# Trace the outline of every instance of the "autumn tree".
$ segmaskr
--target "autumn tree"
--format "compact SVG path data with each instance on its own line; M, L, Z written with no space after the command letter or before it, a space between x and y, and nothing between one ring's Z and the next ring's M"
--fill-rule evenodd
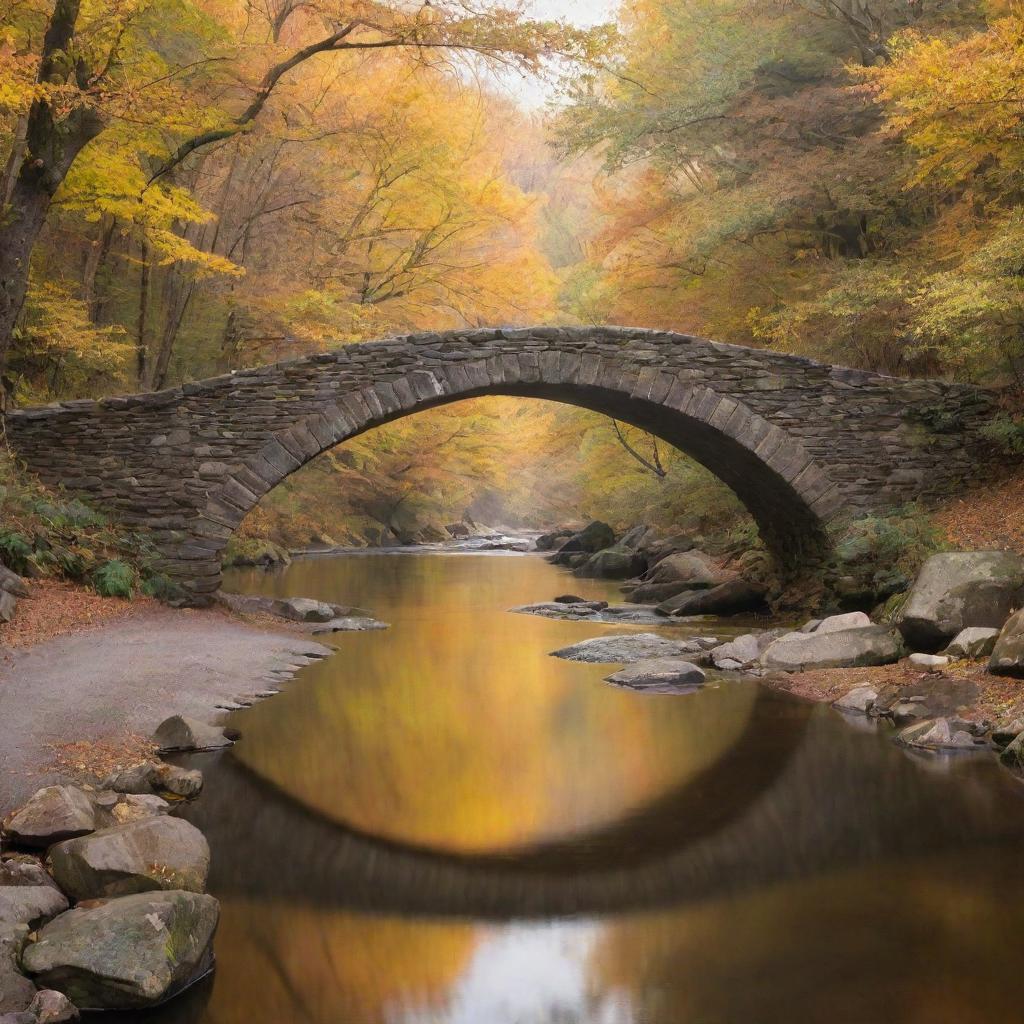
M139 160L150 186L163 180L194 153L244 133L261 118L280 87L295 70L322 56L357 56L385 50L401 51L412 64L449 64L461 57L511 66L533 74L554 56L576 61L595 58L604 40L600 33L580 33L564 25L527 20L521 6L476 8L458 3L411 8L403 4L349 2L275 3L259 13L255 7L171 0L166 2L57 0L50 9L33 4L27 12L13 5L6 45L13 59L6 63L0 98L14 124L0 231L0 369L5 365L12 335L26 297L33 251L55 196L88 143L121 125L139 126ZM186 27L185 39L163 22L169 16Z

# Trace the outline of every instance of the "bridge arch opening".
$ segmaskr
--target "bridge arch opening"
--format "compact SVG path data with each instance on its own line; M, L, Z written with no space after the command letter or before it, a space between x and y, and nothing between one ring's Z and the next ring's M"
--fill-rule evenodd
M757 524L765 544L785 569L798 572L823 561L830 549L828 524L838 511L837 488L796 437L768 421L741 402L704 385L687 381L683 375L651 368L631 373L603 360L582 361L577 355L575 361L560 360L546 368L523 359L464 361L396 375L356 391L344 393L270 437L258 451L211 489L193 530L201 544L167 552L169 568L199 600L216 590L220 581L220 559L230 537L257 503L278 484L320 455L372 429L419 412L471 398L495 395L547 400L587 409L649 432L705 467L735 493Z

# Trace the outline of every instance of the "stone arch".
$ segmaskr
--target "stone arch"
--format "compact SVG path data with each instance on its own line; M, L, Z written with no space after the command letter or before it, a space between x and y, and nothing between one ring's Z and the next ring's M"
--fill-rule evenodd
M444 404L485 395L510 395L552 400L598 411L649 431L703 464L736 493L757 522L766 543L789 568L804 568L822 560L829 551L828 525L840 508L839 489L797 438L759 415L745 403L689 378L686 370L626 366L614 359L575 352L547 352L454 361L427 369L384 375L379 382L346 392L340 390L315 413L270 436L259 451L207 492L207 499L191 529L199 545L167 549L168 567L200 601L219 587L221 551L244 517L273 487L320 454L376 426Z

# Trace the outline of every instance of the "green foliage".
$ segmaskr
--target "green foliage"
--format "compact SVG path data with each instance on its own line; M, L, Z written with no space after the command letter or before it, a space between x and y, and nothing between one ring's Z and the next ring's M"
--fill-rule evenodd
M956 433L964 427L964 419L962 413L940 404L935 404L917 407L904 415L906 421L920 423L932 433L937 434L943 434Z
M81 500L42 486L19 472L9 458L0 454L0 517L6 525L0 531L0 559L15 572L36 577L57 578L90 585L101 595L130 598L141 584L143 591L161 597L174 589L156 572L157 552L147 540L114 524Z
M1005 454L1018 455L1024 455L1024 416L1020 415L1001 414L995 417L982 428L983 435L996 444Z
M20 574L24 573L27 569L33 550L31 542L23 534L13 531L5 530L0 533L0 558L9 568Z
M182 587L164 574L151 572L142 579L140 589L143 594L169 604L179 603L185 598L186 593Z
M112 597L131 598L138 583L138 574L135 568L119 559L112 559L102 563L92 572L92 580L94 588L101 596Z
M847 527L837 545L838 559L844 568L867 565L882 571L899 570L911 576L929 556L948 547L925 510L917 504L908 504L887 514L869 515L852 521Z

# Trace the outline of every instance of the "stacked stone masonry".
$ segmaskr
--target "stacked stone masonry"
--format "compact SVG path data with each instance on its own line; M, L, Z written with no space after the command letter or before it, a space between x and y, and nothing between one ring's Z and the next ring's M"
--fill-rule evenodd
M201 604L219 587L222 549L245 515L267 491L316 455L372 427L447 402L491 393L557 400L598 411L650 430L699 460L734 489L758 521L767 542L791 564L820 557L838 517L937 496L985 472L990 455L979 430L994 411L994 395L981 389L937 381L898 379L676 334L634 328L546 328L419 334L354 345L299 360L250 369L152 394L68 402L10 412L6 425L9 442L20 459L44 480L78 492L153 538L168 569ZM942 433L929 426L941 411Z

